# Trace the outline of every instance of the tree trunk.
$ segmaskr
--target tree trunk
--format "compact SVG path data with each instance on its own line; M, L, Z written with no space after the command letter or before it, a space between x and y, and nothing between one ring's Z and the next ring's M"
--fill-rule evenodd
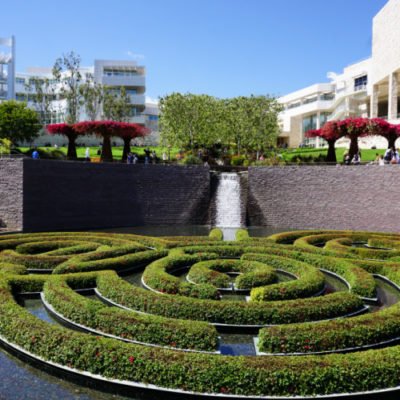
M74 135L68 135L67 138L68 138L68 142L67 159L72 160L78 159L77 158L76 145L75 140L76 142L76 136Z
M101 155L101 161L105 162L103 161L109 162L113 161L112 151L111 144L110 136L108 135L104 135L103 138L103 143Z
M335 145L336 140L328 140L328 147L327 158L327 162L337 162L336 156Z
M359 152L358 143L358 138L356 135L354 138L354 136L350 138L351 142L350 143L349 155L351 160L353 159L354 155L358 153Z
M123 138L124 144L122 157L122 161L125 162L127 159L128 154L131 152L130 144L131 142L131 138Z
M395 148L395 142L398 137L399 136L389 136L388 138L387 136L388 144L388 148Z

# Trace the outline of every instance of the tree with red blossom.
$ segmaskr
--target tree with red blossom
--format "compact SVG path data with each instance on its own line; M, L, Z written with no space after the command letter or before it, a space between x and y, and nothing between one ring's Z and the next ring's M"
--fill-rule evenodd
M101 161L111 161L113 160L111 144L111 137L115 136L122 137L128 148L133 137L143 136L147 133L146 129L137 124L114 121L84 121L74 124L73 126L76 131L85 134L95 134L103 137L103 143L101 157Z
M306 132L305 136L309 138L316 137L320 137L327 141L328 145L327 162L335 162L337 161L336 157L335 146L336 141L342 137L343 137L342 131L338 127L337 121L329 121L320 129L314 130L310 130Z
M122 161L126 161L127 157L131 150L130 147L132 139L137 137L141 137L147 135L150 131L145 127L138 124L133 123L119 122L120 127L118 132L116 132L116 136L120 137L124 141L124 145L122 157Z
M400 125L391 124L385 120L380 118L374 118L370 120L370 131L372 135L378 135L382 136L387 139L388 143L388 148L394 148L396 140L400 137Z
M52 135L59 134L68 137L68 142L67 159L77 159L76 145L75 141L76 143L77 136L81 134L81 133L75 130L73 125L65 123L60 123L56 124L50 124L46 126L47 131Z
M358 142L358 138L361 137L366 136L371 134L370 129L370 119L366 118L355 118L351 117L343 120L337 121L337 125L341 135L346 137L350 139L349 155L352 160L354 156L359 152Z

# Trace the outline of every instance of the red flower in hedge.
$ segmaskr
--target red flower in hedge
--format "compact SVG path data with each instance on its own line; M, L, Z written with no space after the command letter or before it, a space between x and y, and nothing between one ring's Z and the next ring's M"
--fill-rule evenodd
M135 357L131 356L129 357L129 361L132 365L134 363L135 359Z

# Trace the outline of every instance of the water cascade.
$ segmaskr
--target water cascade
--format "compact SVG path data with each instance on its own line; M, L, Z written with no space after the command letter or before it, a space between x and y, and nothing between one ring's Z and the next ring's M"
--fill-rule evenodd
M225 240L234 240L236 229L241 227L241 195L240 178L237 173L220 173L216 194L216 198L215 205L216 203L215 225L223 230Z

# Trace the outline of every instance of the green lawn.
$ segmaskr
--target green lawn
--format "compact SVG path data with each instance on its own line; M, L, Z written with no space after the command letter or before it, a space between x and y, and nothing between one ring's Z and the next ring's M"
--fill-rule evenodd
M286 161L291 161L294 157L298 156L307 157L311 157L315 158L321 155L327 156L327 149L320 149L300 148L297 149L292 149L282 150L280 153ZM384 154L386 149L360 149L361 154L361 158L362 162L367 162L375 160L376 154ZM342 163L344 153L349 150L345 148L337 148L336 153L337 161Z

